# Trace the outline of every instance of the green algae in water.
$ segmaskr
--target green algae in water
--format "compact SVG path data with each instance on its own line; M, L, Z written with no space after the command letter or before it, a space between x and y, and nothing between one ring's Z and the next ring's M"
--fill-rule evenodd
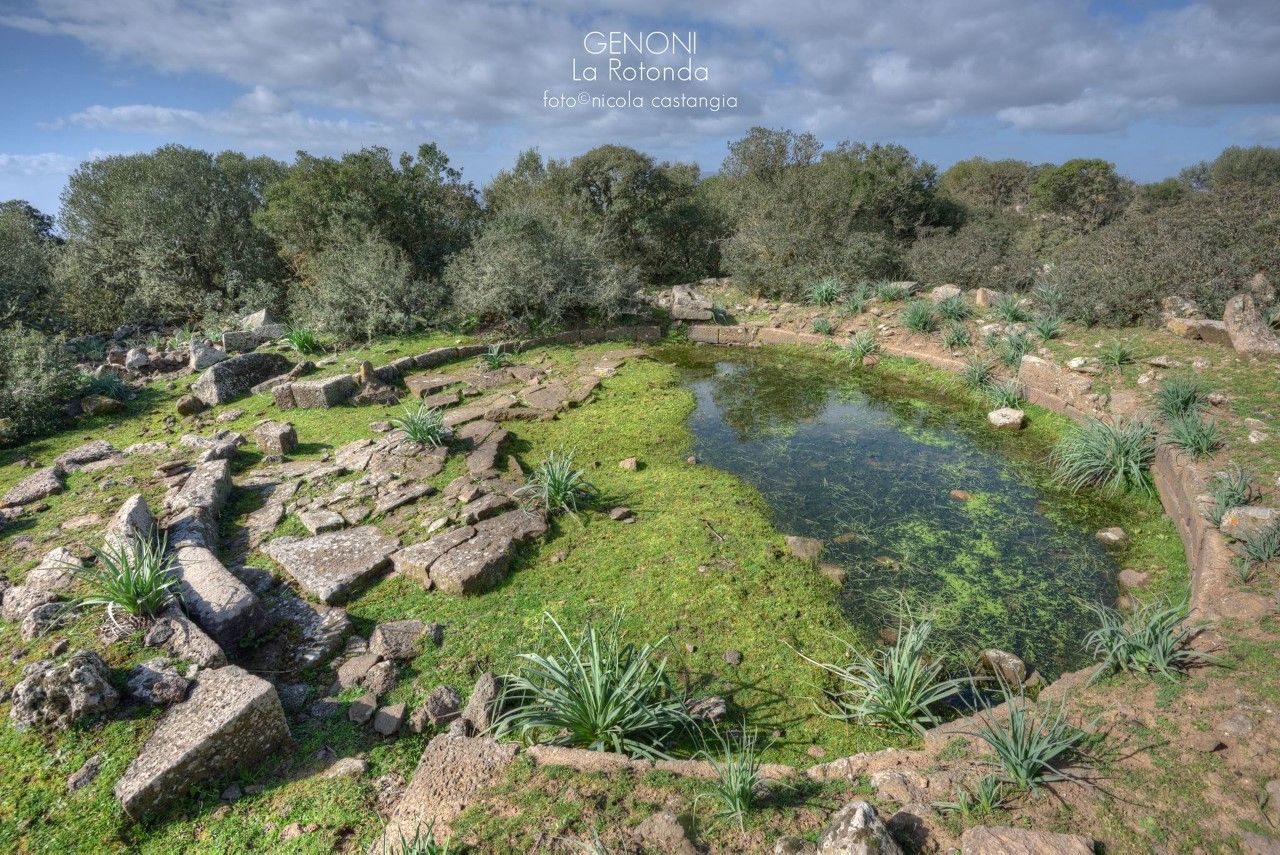
M762 492L781 531L824 540L823 560L843 566L848 576L838 598L848 618L871 632L895 629L903 615L932 618L938 647L970 664L975 650L990 646L1016 652L1051 677L1089 663L1080 643L1094 624L1085 602L1115 602L1117 564L1092 536L1098 527L1113 524L1121 510L1087 496L1087 503L1047 483L1046 448L993 433L973 403L933 390L908 387L890 372L850 372L824 358L768 349L734 351L674 346L660 349L657 357L680 366L697 402L690 423L699 457L707 463L737 474ZM951 497L953 489L970 494L965 501Z

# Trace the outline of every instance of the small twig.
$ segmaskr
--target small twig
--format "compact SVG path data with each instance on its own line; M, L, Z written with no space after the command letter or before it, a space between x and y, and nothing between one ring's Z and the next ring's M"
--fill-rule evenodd
M726 538L715 530L709 521L705 519L701 520L713 537L719 542L724 542Z

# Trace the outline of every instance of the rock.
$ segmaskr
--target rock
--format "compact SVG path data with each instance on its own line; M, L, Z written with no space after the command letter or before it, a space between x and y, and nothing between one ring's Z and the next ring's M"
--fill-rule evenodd
M4 597L0 609L0 613L6 621L21 622L33 611L43 606L55 603L57 597L53 592L23 585L8 588L4 593Z
M191 393L210 406L226 403L248 393L255 384L286 372L292 367L288 360L280 354L267 352L251 352L220 361L205 370L191 387Z
M1272 357L1280 357L1280 341L1264 317L1253 296L1249 294L1238 294L1227 301L1224 312L1223 321L1232 346L1238 355L1249 357L1259 356Z
M726 717L728 712L727 703L723 697L713 695L690 700L686 704L687 711L693 718L714 722L720 721Z
M639 824L633 832L633 836L646 853L663 853L663 855L695 855L698 851L689 839L688 832L675 813L663 811L651 815Z
M286 713L297 713L304 710L310 693L310 687L305 683L290 683L282 685L276 684L277 692L283 708Z
M263 615L258 599L247 586L228 570L212 551L203 547L194 546L178 549L176 555L176 571L179 581L179 588L185 609L198 625L225 650L237 650L241 640L254 634L263 626Z
M62 603L50 602L29 610L22 620L19 636L25 641L32 641L47 634L59 626L70 622L73 616Z
M411 660L419 654L419 641L426 627L421 620L407 619L377 625L370 636L369 648L371 653L393 660Z
M0 505L7 506L24 506L64 491L64 472L60 467L50 466L39 470L23 479L6 493Z
M1129 538L1126 532L1120 527L1110 527L1096 532L1095 539L1101 544L1110 548L1122 548L1129 543Z
M193 371L202 371L226 359L228 354L220 348L205 340L192 340L189 347L189 355L188 366Z
M789 535L784 538L787 546L792 555L803 561L811 562L817 560L824 548L823 542L815 538Z
M220 430L208 437L203 437L193 434L187 434L182 436L179 442L180 447L199 450L203 452L199 457L199 462L203 463L218 460L231 460L236 454L240 446L245 442L245 438L239 432Z
M102 754L94 754L86 760L81 768L67 777L66 786L68 792L75 792L91 783L100 772L103 758Z
M1255 506L1240 506L1228 510L1222 515L1220 529L1223 534L1237 540L1243 540L1275 525L1280 525L1280 509Z
M244 353L253 351L261 345L271 340L255 331L247 330L229 330L224 332L221 338L222 349L229 353Z
M671 296L671 315L673 319L682 320L704 321L714 319L713 305L710 299L693 290L692 286L688 284L673 286Z
M276 316L267 307L241 318L241 329L255 331L267 330L273 333L278 326L282 331L277 335L273 334L271 338L278 338L284 335L283 324L278 323Z
M1020 687L1026 679L1028 672L1027 664L1019 657L1011 653L993 648L982 650L979 655L978 672L996 677L1010 687Z
M307 531L314 535L340 530L345 527L346 521L342 515L326 508L320 508L300 512L297 517Z
M176 604L170 606L148 631L144 639L144 645L148 647L162 647L176 660L191 662L202 668L219 668L226 665L226 657L222 648L183 613Z
M773 847L770 851L772 855L813 855L816 851L816 846L796 836L783 836L776 840Z
M965 830L961 840L961 855L1092 855L1095 847L1090 839L1076 835L1070 835L1008 827L993 827L979 826Z
M253 670L278 676L299 675L307 669L329 660L342 649L343 644L352 632L352 624L344 609L311 602L299 597L287 596L275 600L266 613L265 624L276 629L254 646L247 665Z
M108 682L108 669L99 656L90 650L79 650L61 665L44 659L23 667L23 679L14 687L11 698L10 720L17 731L32 729L45 733L66 729L73 724L89 717L103 714L115 708L119 700L118 692Z
M844 806L835 814L819 838L816 851L820 855L902 855L902 850L883 823L877 816L873 807L864 801L855 801Z
M203 411L209 406L199 399L192 395L183 395L176 403L175 407L178 414L184 417L194 415Z
M374 731L384 736L390 736L398 732L404 720L406 711L406 705L402 703L381 707L373 718L373 727Z
M63 547L58 547L46 553L39 565L28 573L21 587L31 590L53 594L68 590L75 583L75 575L83 566L83 562L69 550ZM23 616L9 617L6 610L6 618L12 620L20 620Z
M202 672L189 699L169 709L113 790L126 814L134 820L157 814L196 785L223 777L257 763L291 739L279 698L270 683L234 665Z
M122 402L107 396L95 394L85 395L80 400L80 408L85 416L98 416L115 414L125 411L125 406Z
M130 673L127 683L129 694L143 703L159 706L168 706L185 701L192 682L180 675L167 658L156 658L145 662L135 667Z
M619 506L609 510L608 514L611 520L622 522L630 522L634 520L634 514L631 509L627 507Z
M348 689L362 685L365 677L369 670L382 659L376 654L372 653L364 653L352 657L343 662L336 671L338 685L343 689Z
M457 691L451 687L442 685L435 688L427 697L423 708L426 719L433 725L438 726L450 723L461 716L461 699Z
M106 527L104 539L108 548L123 549L132 544L142 544L152 537L155 529L155 520L142 494L136 494L126 499Z
M447 593L466 595L481 593L490 589L505 576L511 553L521 544L544 533L547 528L545 519L540 515L522 510L513 510L468 526L452 529L425 542L407 548L395 556L397 570L412 578L417 578Z
M354 378L348 374L307 381L294 382L276 387L273 391L277 405L283 409L288 409L282 402L283 390L288 391L290 406L306 409L331 408L347 401L357 392L357 386Z
M169 510L176 513L191 508L203 509L215 517L221 510L230 494L232 485L230 463L225 460L215 460L198 464L188 476L178 492L166 500L166 505Z
M441 843L450 835L452 822L481 793L501 780L507 767L515 759L516 743L499 743L490 739L477 739L441 734L429 742L408 785L390 817L381 840L375 842L369 851L376 854L384 844L389 847L403 835L410 838L420 829L430 828Z
M284 456L292 453L297 449L298 439L294 425L288 422L274 421L266 421L256 427L253 432L254 439L258 450L265 454Z
M1149 577L1147 573L1142 572L1135 570L1126 568L1119 573L1117 579L1117 584L1121 593L1128 593L1141 588L1145 585Z
M54 460L54 466L65 471L73 471L87 464L103 460L115 454L116 450L108 441L99 439L87 443L60 455Z
M960 288L952 284L945 284L932 289L930 293L930 299L935 303L939 303L945 300L960 296L962 292Z
M630 457L622 460L618 464L621 469L628 471L637 471L638 467L638 460L634 457Z
M972 494L966 490L958 489L951 489L948 494L951 499L962 502L967 502L972 498Z
M728 664L735 667L741 664L743 657L741 652L735 649L731 649L726 651L723 657L724 661Z
M398 672L395 663L388 661L379 661L368 669L361 681L364 687L376 696L381 696L390 692L395 686L397 680Z
M979 288L974 291L974 298L976 306L980 308L989 308L1004 295L1001 292L985 288Z
M494 707L501 692L499 678L491 672L485 672L478 678L461 717L472 733L485 734L491 726Z
M306 591L327 604L342 603L359 586L365 583L389 566L389 556L399 547L399 540L383 533L375 526L363 526L341 531L321 534L308 538L284 537L270 541L263 546L263 551L281 565Z
M1002 430L1020 430L1025 424L1025 414L1022 410L1014 408L1001 408L988 413L987 419L994 428Z
M134 347L127 351L124 363L124 367L131 372L138 372L150 365L150 359L145 348Z

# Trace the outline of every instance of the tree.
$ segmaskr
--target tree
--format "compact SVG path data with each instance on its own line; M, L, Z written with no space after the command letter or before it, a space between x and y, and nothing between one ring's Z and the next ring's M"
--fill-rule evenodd
M1133 195L1132 184L1117 173L1113 164L1099 159L1073 159L1059 166L1044 169L1036 180L1033 193L1041 210L1067 217L1082 233L1092 231L1115 219L1123 212Z
M18 322L38 326L46 323L59 242L53 234L53 219L21 199L0 203L0 326Z
M1226 148L1214 161L1205 161L1183 170L1179 178L1197 190L1219 189L1234 184L1242 184L1259 187L1280 185L1280 147L1268 147L1259 145L1250 147L1233 146Z
M1016 209L1031 203L1033 196L1032 189L1041 168L1024 161L1012 159L992 161L978 156L956 162L939 177L939 193L971 208L984 208L1000 210Z

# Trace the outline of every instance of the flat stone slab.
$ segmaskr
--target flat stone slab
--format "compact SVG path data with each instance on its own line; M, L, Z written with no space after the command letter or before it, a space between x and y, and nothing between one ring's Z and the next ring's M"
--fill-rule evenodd
M961 842L961 855L1091 855L1094 851L1093 842L1088 838L1076 835L1063 834L1008 827L993 827L979 826L965 830Z
M232 357L216 363L204 371L191 387L191 394L210 406L222 404L249 393L254 386L263 381L289 371L291 367L290 361L280 354L267 352L251 352Z
M203 508L215 516L220 512L230 493L232 486L230 463L225 460L213 460L196 466L177 493L168 500L167 505L170 511L178 512L191 508Z
M62 454L55 461L55 465L65 470L72 470L90 463L102 460L116 454L115 448L108 441L99 439L90 442Z
M114 787L115 794L126 814L136 820L156 814L184 795L194 785L215 779L261 761L291 739L281 702L271 684L233 665L203 672L190 698L167 711L152 735Z
M431 375L413 375L405 378L405 385L411 393L421 398L442 390L450 386L464 382L461 377L451 375L433 374Z
M313 535L338 530L345 526L345 519L339 514L326 508L320 508L299 512L298 517L303 526Z
M235 650L241 640L261 626L262 612L257 598L242 581L233 575L209 549L192 545L178 550L176 563L179 585L185 607L197 624L225 650Z
M389 557L399 546L399 540L384 533L374 526L362 526L355 528L322 534L307 538L286 537L273 540L264 545L263 551L281 565L309 594L329 605L345 602L354 590L370 580L389 565Z
M297 596L289 596L274 602L266 612L266 624L283 630L271 634L251 652L247 667L256 672L283 675L299 674L306 669L328 661L341 651L353 628L345 609L310 602Z
M52 465L39 470L23 479L6 493L1 504L8 506L23 506L62 492L64 488L62 468Z
M399 572L447 593L460 594L477 594L489 590L505 577L512 552L521 544L547 531L545 519L540 515L521 510L513 510L469 525L455 528L424 543L414 545L396 554L393 559Z

